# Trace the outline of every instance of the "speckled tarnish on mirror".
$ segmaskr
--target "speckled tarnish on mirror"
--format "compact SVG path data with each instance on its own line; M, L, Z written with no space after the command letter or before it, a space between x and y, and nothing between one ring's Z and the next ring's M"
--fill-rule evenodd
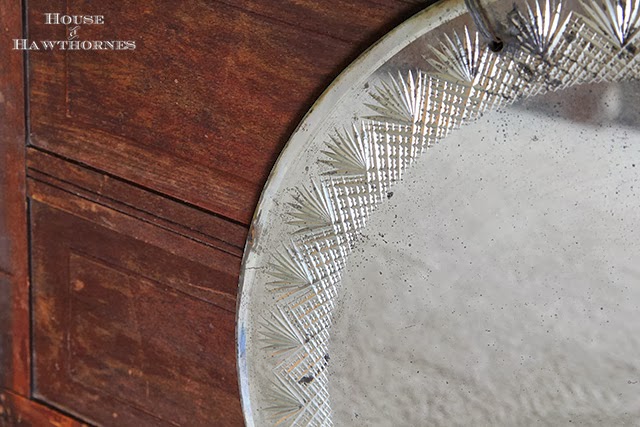
M343 272L332 320L328 374L334 424L338 425L380 426L384 425L427 426L637 425L640 415L640 287L639 236L640 226L640 116L625 117L640 93L640 83L581 85L562 92L562 97L546 95L491 112L455 132L408 170L390 199L372 214ZM541 105L554 105L552 110L541 109Z
M247 425L497 425L619 424L639 418L637 343L639 291L633 289L640 275L633 261L638 258L635 180L639 138L636 127L638 85L625 83L638 77L637 38L640 1L547 1L490 4L490 18L503 37L504 49L495 53L477 33L461 2L444 2L407 21L356 62L319 101L295 133L274 170L261 199L244 259L238 326L238 362L243 405Z

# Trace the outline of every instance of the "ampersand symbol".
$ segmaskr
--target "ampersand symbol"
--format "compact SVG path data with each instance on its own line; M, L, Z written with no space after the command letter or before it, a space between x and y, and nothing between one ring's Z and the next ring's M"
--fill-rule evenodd
M73 40L77 38L78 38L78 31L80 28L80 26L76 26L76 27L70 29L69 32L68 40Z

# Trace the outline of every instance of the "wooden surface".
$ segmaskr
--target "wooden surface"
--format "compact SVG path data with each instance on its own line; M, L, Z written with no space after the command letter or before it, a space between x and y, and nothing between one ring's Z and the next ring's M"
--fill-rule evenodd
M48 154L33 148L28 148L27 168L29 176L35 180L49 183L68 192L109 207L116 211L138 218L146 222L187 237L204 245L217 248L234 255L241 256L246 238L247 230L246 226L229 221L217 216L143 188L139 186L116 177L72 163L60 157Z
M12 45L6 41L22 33L21 1L0 1L0 82L0 386L24 395L29 393L30 374L29 369L30 358L29 345L29 289L24 160L25 130L23 67L23 56L11 50Z
M66 416L48 407L16 394L6 391L0 391L0 426L23 427L84 427L86 424Z
M84 423L119 426L158 425L242 425L235 366L234 333L238 275L244 243L259 194L282 147L317 97L350 62L389 30L424 7L425 1L415 0L233 0L144 1L30 0L27 9L29 40L66 40L65 26L44 25L44 12L105 15L105 26L80 26L80 40L136 40L137 50L125 52L65 51L28 53L28 144L25 148L22 53L3 42L0 46L0 82L0 139L0 363L0 425L48 425L75 426ZM0 29L8 40L22 34L20 4L10 0L0 0ZM30 228L27 234L25 191L27 183ZM32 292L27 272L30 261Z
M43 11L58 10L105 15L106 25L81 28L82 37L90 40L114 37L124 40L137 40L136 51L114 52L60 52L31 55L31 143L35 146L112 174L241 223L249 224L261 189L278 154L295 127L312 103L345 66L378 37L419 8L414 4L397 0L359 1L217 1L191 0L180 2L157 0L121 3L72 0L30 0L29 26L31 38L39 40L65 39L65 27L43 25Z
M67 196L48 185L30 185L32 230L34 327L34 356L35 396L96 424L141 425L209 425L211 419L227 426L241 419L236 378L234 343L235 311L235 291L239 261L237 257L203 246L155 227L72 196ZM129 221L137 231L135 235L117 222ZM73 215L61 209L79 211Z

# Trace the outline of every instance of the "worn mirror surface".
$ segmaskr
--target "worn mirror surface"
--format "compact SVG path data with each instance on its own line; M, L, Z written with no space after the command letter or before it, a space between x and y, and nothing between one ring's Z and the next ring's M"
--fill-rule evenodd
M348 69L318 102L289 142L269 180L256 213L244 261L238 324L238 363L245 418L248 425L336 425L343 426L432 425L634 425L640 417L640 205L638 174L640 167L640 65L637 61L639 1L486 2L487 21L474 21L462 1L439 3L400 26ZM504 45L491 44L483 25L491 27Z
M389 420L402 420L398 425L587 425L634 425L640 412L640 336L640 262L640 192L640 132L636 108L640 85L602 85L578 87L492 112L448 137L443 143L428 151L389 195L390 199L371 216L360 245L351 255L342 277L342 295L337 300L331 335L330 392L336 425L389 425Z

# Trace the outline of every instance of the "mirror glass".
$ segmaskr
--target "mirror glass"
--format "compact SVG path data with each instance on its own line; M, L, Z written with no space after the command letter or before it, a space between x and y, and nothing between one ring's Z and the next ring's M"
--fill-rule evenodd
M489 113L448 136L422 156L389 195L389 201L372 214L357 249L352 254L342 279L343 293L336 306L331 341L330 389L336 425L385 426L392 419L395 425L585 425L619 425L636 423L640 407L640 258L640 180L640 134L637 103L640 84L636 83L583 85L536 97Z

